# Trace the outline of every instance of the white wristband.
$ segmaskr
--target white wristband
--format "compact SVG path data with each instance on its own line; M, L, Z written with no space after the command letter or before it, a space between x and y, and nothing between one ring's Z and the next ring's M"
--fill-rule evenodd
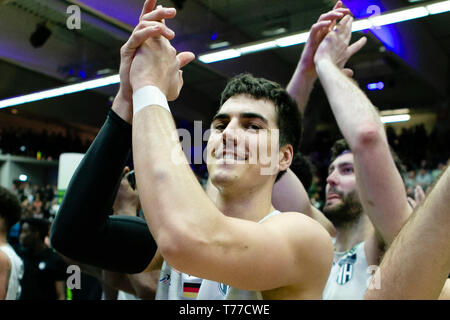
M150 86L145 86L137 90L133 95L133 115L134 115L145 107L157 105L165 109L170 112L171 112L167 102L166 96L164 95L158 87L149 85Z

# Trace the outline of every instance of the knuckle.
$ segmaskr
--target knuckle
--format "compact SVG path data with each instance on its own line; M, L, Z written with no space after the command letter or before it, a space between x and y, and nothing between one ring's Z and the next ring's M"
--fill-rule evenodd
M137 26L136 29L136 30L140 30L144 28L146 26L145 21L140 21Z

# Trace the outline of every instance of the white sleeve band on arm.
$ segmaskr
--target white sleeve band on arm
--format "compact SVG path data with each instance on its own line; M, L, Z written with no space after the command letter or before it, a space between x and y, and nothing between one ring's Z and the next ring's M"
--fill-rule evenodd
M165 95L161 91L157 86L145 86L136 91L133 95L133 115L134 115L145 107L157 105L165 109L170 112L171 112Z

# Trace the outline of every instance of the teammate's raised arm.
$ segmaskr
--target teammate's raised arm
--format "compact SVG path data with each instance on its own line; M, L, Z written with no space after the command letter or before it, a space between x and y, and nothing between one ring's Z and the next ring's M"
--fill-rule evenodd
M334 28L337 20L343 18L345 15L350 13L350 10L342 7L342 1L337 1L332 10L321 15L316 23L311 26L309 37L303 49L300 59L292 77L289 82L287 89L289 93L296 101L300 112L304 113L308 100L314 84L317 78L317 74L315 69L314 58L315 53L319 45L325 36ZM339 64L342 69L351 55L342 56L342 58ZM347 68L342 70L349 76L353 76L353 71Z
M354 81L350 79L341 72L338 65L341 56L350 54L364 44L366 40L362 38L350 47L352 17L346 16L324 39L317 50L315 57L316 69L338 125L354 156L356 178L359 191L359 197L364 210L371 220L378 234L372 238L374 242L381 240L382 244L390 244L408 217L411 209L407 202L406 194L402 179L396 167L390 151L383 125L375 108L366 96L358 87Z
M380 280L378 288L367 291L365 299L412 299L416 300L425 299L450 299L450 284L447 278L450 272L450 206L450 167L447 167L431 191L424 200L416 209L400 232L383 258L381 265L376 275Z

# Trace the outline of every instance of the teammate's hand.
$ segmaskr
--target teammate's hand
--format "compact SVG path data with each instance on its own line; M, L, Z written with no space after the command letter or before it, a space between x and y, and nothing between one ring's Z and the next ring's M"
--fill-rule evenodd
M147 0L144 4L139 20L139 23L134 30L127 42L121 48L120 53L121 59L119 72L120 78L120 86L119 91L116 97L117 102L113 106L114 110L126 121L132 123L132 95L133 93L129 77L130 70L132 61L135 55L137 48L148 39L155 36L162 36L172 40L175 33L164 25L163 20L173 18L176 14L176 10L172 8L165 8L159 7L154 10L156 0Z
M415 190L414 201L415 199L416 204L418 205L423 202L423 201L425 198L425 193L423 189L420 185L416 185Z
M333 30L337 20L342 18L346 15L350 13L350 10L346 8L342 8L342 2L338 1L335 5L332 10L328 12L321 15L316 23L311 26L309 37L302 52L302 54L299 63L299 67L303 75L309 77L314 80L318 77L315 69L314 60L314 56L319 45L324 38L329 32Z
M180 69L192 61L195 57L193 53L189 52L182 52L177 55L176 49L172 46L167 38L160 36L154 36L145 41L136 52L131 65L130 74L130 82L134 92L143 87L149 85L157 86L166 96L169 101L174 100L178 97L183 84L182 72Z
M319 46L314 57L315 66L323 60L329 60L337 66L342 69L349 58L357 52L365 45L367 38L363 37L356 42L349 46L351 35L351 27L353 19L350 15L346 15L340 22L333 31L329 32L322 41ZM344 73L350 77L354 72L349 69L345 69Z

